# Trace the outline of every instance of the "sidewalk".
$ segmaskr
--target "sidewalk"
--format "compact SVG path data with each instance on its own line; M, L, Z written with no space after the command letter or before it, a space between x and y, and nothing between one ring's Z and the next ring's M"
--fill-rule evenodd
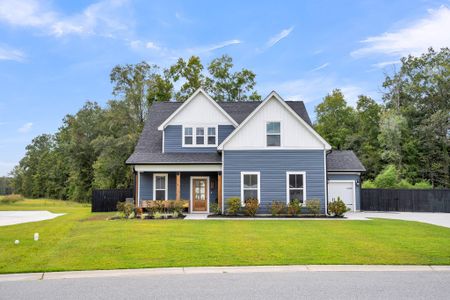
M290 266L253 266L231 267L191 267L134 269L81 271L59 272L44 272L34 273L6 274L0 275L0 282L15 281L30 281L60 279L87 278L121 277L136 276L163 275L205 274L219 274L228 273L232 274L243 273L271 273L294 272L407 272L450 272L450 266L429 266L407 265L292 265Z

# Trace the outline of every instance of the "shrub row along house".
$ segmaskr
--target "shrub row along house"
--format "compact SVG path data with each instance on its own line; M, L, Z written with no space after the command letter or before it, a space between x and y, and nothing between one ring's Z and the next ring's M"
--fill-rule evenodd
M273 201L286 201L286 205L297 198L303 205L310 199L320 199L322 213L326 212L328 203L339 196L351 210L360 210L360 173L366 171L352 151L336 151L313 129L303 101L285 101L275 92L271 92L264 101L254 102L217 102L200 88L186 102L157 102L152 105L144 128L134 152L128 159L126 163L133 166L136 177L135 205L141 208L148 200L169 200L184 199L189 200L189 212L194 213L209 213L211 204L216 203L223 212L228 208L225 199L232 197L240 197L243 206L246 199L257 199L260 205L258 213L268 213L268 206Z

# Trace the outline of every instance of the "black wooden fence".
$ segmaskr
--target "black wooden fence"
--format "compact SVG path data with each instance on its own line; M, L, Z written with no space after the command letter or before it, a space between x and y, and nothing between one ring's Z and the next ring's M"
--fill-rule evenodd
M361 210L368 211L392 211L415 212L450 212L450 189L429 189L425 190L409 189L361 189Z
M116 206L119 201L124 201L128 198L133 197L133 189L101 189L97 190L93 190L92 197L92 212L102 212L117 211Z

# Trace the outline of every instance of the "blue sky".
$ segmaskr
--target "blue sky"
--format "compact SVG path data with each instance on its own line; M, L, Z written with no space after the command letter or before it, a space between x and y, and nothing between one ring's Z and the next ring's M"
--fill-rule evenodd
M334 88L342 88L349 103L354 104L358 94L365 94L381 101L381 85L384 73L392 71L401 56L420 53L430 46L438 48L450 45L450 16L449 1L294 1L222 1L215 3L211 1L137 1L119 0L92 1L0 0L0 176L7 174L25 153L25 147L36 135L55 132L66 114L76 112L87 99L104 104L112 98L108 72L117 64L136 63L143 60L166 67L178 58L199 55L205 63L225 53L233 56L236 68L249 68L257 74L257 90L264 96L274 89L285 99L305 101L310 114L325 95Z

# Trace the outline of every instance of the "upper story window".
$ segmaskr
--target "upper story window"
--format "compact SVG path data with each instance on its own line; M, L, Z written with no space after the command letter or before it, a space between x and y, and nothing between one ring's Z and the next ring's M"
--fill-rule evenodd
M267 122L266 124L267 146L270 147L276 147L281 145L281 127L280 122Z
M217 146L217 126L186 126L183 130L183 147L202 147L206 146L210 147L213 146Z

